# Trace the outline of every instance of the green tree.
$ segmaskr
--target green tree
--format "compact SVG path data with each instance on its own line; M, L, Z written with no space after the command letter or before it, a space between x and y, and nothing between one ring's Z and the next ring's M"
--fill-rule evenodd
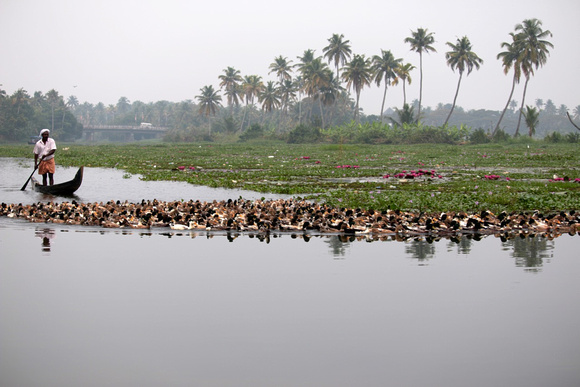
M384 89L380 117L382 123L383 121L384 108L388 86L393 83L397 76L396 72L402 62L401 58L396 59L390 50L381 50L381 55L374 55L372 59L371 71L374 78L375 83L380 87L382 81L384 81Z
M270 112L275 109L279 108L281 103L278 90L275 85L274 81L268 81L264 88L260 91L258 97L259 101L262 105L262 111Z
M329 44L323 48L323 53L325 58L327 58L329 64L333 62L336 69L336 79L340 80L339 70L339 66L343 66L350 58L352 53L350 44L350 40L343 40L344 36L343 34L333 34L328 40Z
M491 136L494 137L499 128L500 125L507 110L513 103L512 97L515 89L516 84L521 80L521 46L516 41L516 36L514 33L510 33L512 40L511 42L503 42L500 46L506 50L501 52L497 55L497 59L501 59L504 73L506 76L513 67L514 73L512 85L508 99Z
M123 115L129 111L131 107L130 101L125 97L120 97L116 105L117 109L117 112L122 115Z
M79 105L79 102L76 96L72 95L68 97L66 104L66 106L74 112Z
M208 85L210 86L205 86L200 89L201 93L200 95L196 96L196 98L199 102L199 114L204 114L208 119L208 133L211 137L211 116L215 116L217 107L221 106L221 101L222 97L218 93L213 87L214 86Z
M46 93L47 100L51 108L51 131L52 132L54 137L54 117L55 109L61 101L62 97L59 94L55 89L51 89Z
M452 114L455 107L463 74L467 69L467 75L469 75L474 68L479 69L484 60L480 59L472 50L471 44L467 36L465 36L457 40L456 44L448 42L446 44L451 47L451 51L448 51L445 55L447 63L454 72L456 68L459 73L459 78L452 106L450 111L444 124L446 126Z
M242 89L243 93L246 103L246 108L242 120L241 127L242 132L246 115L248 110L254 103L255 98L260 94L264 87L261 77L256 75L249 75L244 77L244 81L242 85ZM248 126L250 126L250 119L248 119Z
M291 60L289 62L287 58L280 55L274 59L274 62L269 66L270 70L268 74L275 73L278 78L281 84L284 80L291 80L292 78L291 73L292 69Z
M296 94L298 90L297 83L290 79L286 79L280 83L279 88L280 99L281 105L284 115L286 115L289 107L290 103L296 99Z
M314 59L315 55L315 50L309 49L304 51L302 57L298 56L299 62L295 66L298 70L300 74L303 74L305 70L305 66L307 66ZM298 109L299 107L298 117L298 121L300 125L302 117L302 95L304 91L304 78L302 75L297 77L296 82L298 93L298 98L299 102Z
M534 107L527 105L525 110L524 117L527 128L528 126L529 132L529 136L530 138L535 134L536 128L539 123L539 110L538 110Z
M355 91L356 99L354 117L355 122L359 122L359 104L361 91L366 86L370 86L372 77L371 66L371 61L364 56L356 54L350 62L344 67L342 75L343 80L347 83L347 89L351 89Z
M553 48L553 44L544 38L553 36L549 30L543 30L541 21L537 19L525 19L522 23L515 26L516 38L516 43L520 46L521 58L521 64L522 72L525 77L525 80L521 106L515 136L519 135L519 130L524 108L527 86L531 76L534 75L534 70L536 70L547 62L547 58L549 54L549 48Z
M326 63L323 62L321 57L317 57L307 63L301 67L301 73L303 81L303 89L306 95L308 95L313 101L318 99L322 120L322 124L324 127L324 117L323 113L322 102L319 97L322 89L329 86L332 78L332 72Z
M410 63L399 63L399 66L395 70L397 77L393 81L393 85L398 85L399 79L402 80L403 88L403 94L404 98L403 105L407 104L406 103L406 88L405 84L408 83L409 85L412 83L412 79L410 75L411 71L416 68L415 66Z
M218 76L220 82L219 86L223 90L227 100L228 105L232 110L234 106L238 106L240 101L242 98L240 84L244 81L239 71L232 67L228 67L222 71L225 73Z
M421 116L422 98L423 72L423 53L436 52L436 49L432 46L434 42L434 38L433 33L429 33L427 29L422 28L418 28L417 31L412 31L412 36L405 38L404 42L409 43L411 47L411 51L419 52L420 60L420 86L419 103L417 115L419 120Z

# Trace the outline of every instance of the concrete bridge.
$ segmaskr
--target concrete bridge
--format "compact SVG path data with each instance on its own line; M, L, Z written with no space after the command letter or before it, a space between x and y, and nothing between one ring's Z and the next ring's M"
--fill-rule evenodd
M123 136L124 141L128 142L140 139L148 139L160 137L170 129L167 127L155 127L150 124L142 123L141 125L135 126L113 125L87 125L83 127L83 138L88 141L95 141L95 133L106 134L118 134Z

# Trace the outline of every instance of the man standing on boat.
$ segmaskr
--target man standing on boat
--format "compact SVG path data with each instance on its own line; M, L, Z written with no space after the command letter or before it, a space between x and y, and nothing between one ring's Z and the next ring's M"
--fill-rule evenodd
M55 141L49 137L50 132L49 129L42 129L40 132L41 139L36 143L33 152L34 152L35 168L38 167L38 172L43 178L43 185L47 185L47 176L50 185L54 184L55 163L54 156L56 149L57 149Z

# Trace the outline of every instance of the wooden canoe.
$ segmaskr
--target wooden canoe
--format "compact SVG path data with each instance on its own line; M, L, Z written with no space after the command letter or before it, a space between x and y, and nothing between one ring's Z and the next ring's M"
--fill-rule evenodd
M73 194L81 185L83 176L83 171L84 167L80 167L75 176L72 180L65 182L57 184L45 186L39 183L33 176L31 180L33 190L43 193L58 196L69 196Z

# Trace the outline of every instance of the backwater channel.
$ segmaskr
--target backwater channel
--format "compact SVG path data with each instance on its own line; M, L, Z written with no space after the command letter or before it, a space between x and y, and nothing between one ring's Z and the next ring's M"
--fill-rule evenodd
M0 385L4 387L129 386L472 386L567 386L580 386L580 237L566 234L551 240L543 237L502 240L495 238L426 241L421 239L374 241L350 238L275 234L266 239L255 235L162 230L109 229L36 223L2 217L0 221ZM145 182L114 169L85 168L84 180L75 200L80 202L162 200L211 200L277 198L257 193L208 188L173 182ZM61 202L72 199L54 198L20 189L32 171L32 160L0 158L0 202L28 204L49 201ZM56 183L71 179L77 168L57 167Z

